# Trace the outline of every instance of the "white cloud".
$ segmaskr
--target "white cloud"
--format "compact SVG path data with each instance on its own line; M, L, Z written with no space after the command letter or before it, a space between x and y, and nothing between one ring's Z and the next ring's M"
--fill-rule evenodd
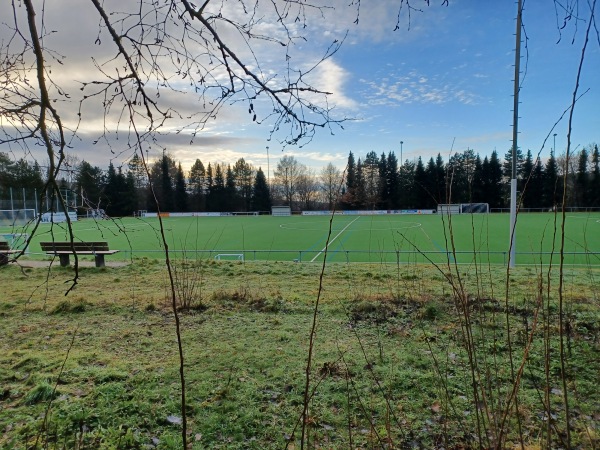
M406 75L396 75L390 82L386 77L378 81L359 80L369 88L364 94L369 105L388 106L413 103L428 104L442 104L452 102L470 105L478 103L478 96L456 84L448 82L440 83L437 77L428 77L420 74L415 71L411 71Z
M332 93L328 97L328 105L333 107L352 110L357 108L358 104L355 100L348 96L345 90L350 74L339 64L330 58L321 62L315 71L310 77L310 82L317 88L323 91Z

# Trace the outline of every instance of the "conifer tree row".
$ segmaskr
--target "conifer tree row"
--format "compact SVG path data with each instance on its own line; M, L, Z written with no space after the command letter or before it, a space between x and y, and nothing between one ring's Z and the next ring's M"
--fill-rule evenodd
M454 153L446 163L440 153L434 158L399 161L393 151L379 155L372 151L359 158L349 151L346 168L339 169L330 163L318 172L306 166L290 155L280 158L271 180L260 167L256 168L241 158L232 165L196 160L188 172L166 152L149 166L150 180L161 212L229 212L270 211L271 205L290 205L295 209L356 209L435 209L439 203L488 203L492 209L508 208L511 152L507 152L501 161L496 151L482 159L474 150L468 149L460 153ZM531 151L517 153L519 202L522 208L537 210L552 210L559 207L562 200L563 184L567 183L567 207L600 208L600 154L597 144L582 149L571 161L566 179L563 157L556 157L553 151L545 161L535 158ZM60 182L63 189L72 191L81 214L90 209L99 209L114 217L131 215L140 210L156 211L156 206L141 158L135 154L125 167L115 167L112 163L105 169L75 159ZM9 208L10 189L26 192L26 201L33 206L34 192L41 193L44 183L43 167L22 159L14 162L6 153L0 153L0 199L5 210Z
M393 152L382 154L376 163L374 153L369 151L364 158L358 158L350 151L347 161L345 190L341 200L341 206L346 209L435 209L438 203L488 203L492 209L507 208L509 204L509 181L511 176L512 152L508 151L501 162L496 151L483 159L470 148L463 152L453 154L446 163L440 154L425 163L421 157L414 161L406 160L399 165ZM551 210L559 207L562 201L563 184L567 183L567 206L583 208L600 207L600 157L597 144L581 150L576 158L572 158L573 167L564 168L564 158L556 158L553 151L545 162L533 157L531 150L524 157L521 151L517 152L518 183L519 203L522 208Z

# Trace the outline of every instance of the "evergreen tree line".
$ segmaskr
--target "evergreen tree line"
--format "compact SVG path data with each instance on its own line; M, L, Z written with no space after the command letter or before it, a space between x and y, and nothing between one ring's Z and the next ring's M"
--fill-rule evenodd
M37 162L31 163L22 158L15 161L6 153L0 151L0 209L22 209L24 203L27 208L34 208L36 194L41 193L44 187L44 176L41 168Z
M393 151L379 156L373 151L356 161L353 152L349 153L345 174L330 163L317 174L291 156L284 156L278 162L270 184L261 168L256 168L241 158L232 165L195 161L189 172L184 172L182 166L166 153L150 165L150 184L140 157L135 155L124 169L111 164L104 170L85 161L69 166L69 177L61 179L61 190L70 191L70 204L79 208L81 214L90 209L101 209L111 216L127 216L139 210L157 211L155 196L162 211L175 212L199 211L224 212L269 211L272 205L290 205L295 209L435 209L439 203L489 203L490 208L508 208L513 153L507 152L501 162L496 151L482 159L472 149L452 155L446 163L440 154L424 163L421 157L414 161L405 160L401 166ZM566 186L568 207L600 207L600 158L598 145L582 149L570 159L569 174L564 185L565 157L557 158L552 153L545 163L533 157L530 150L525 156L517 151L517 176L521 207L535 209L549 209L560 206ZM39 164L23 160L13 161L7 154L0 152L0 198L4 209L8 209L9 188L17 195L22 187L27 193L27 202L32 205L33 192L42 192L45 178Z
M85 161L81 162L77 172L74 189L82 196L83 209L103 209L107 215L116 217L130 215L139 210L157 212L157 199L160 210L166 212L203 212L270 211L271 207L270 193L266 178L261 168L255 169L241 157L234 165L212 164L204 165L201 160L197 159L188 173L184 172L181 163L177 163L171 156L166 153L149 167L149 180L140 157L136 155L128 162L127 169L117 168L111 163L106 171Z
M394 152L379 155L371 151L363 158L356 161L352 151L348 157L345 188L340 205L346 209L435 209L438 203L489 203L490 208L508 208L510 199L510 180L512 176L512 152L507 152L502 163L496 151L482 159L472 149L454 154L446 163L440 154L424 163L420 156L416 162L406 160L400 167ZM549 209L562 205L565 177L565 158L555 158L553 151L545 164L538 158L534 159L530 150L524 157L520 149L517 153L517 187L521 208ZM600 207L600 157L597 144L590 150L585 148L571 158L566 188L566 207Z

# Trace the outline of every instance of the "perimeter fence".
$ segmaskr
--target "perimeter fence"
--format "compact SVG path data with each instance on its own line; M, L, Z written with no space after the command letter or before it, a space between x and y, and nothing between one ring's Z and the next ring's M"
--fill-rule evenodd
M509 251L488 251L484 252L462 251L421 251L413 250L391 251L335 250L328 250L327 255L327 261L334 263L374 263L397 264L435 264L439 265L454 264L467 265L471 264L507 265L509 256ZM225 249L199 250L180 250L173 249L169 250L174 258L244 261L284 261L300 263L322 262L326 252L311 250L247 250ZM560 256L559 252L516 252L516 264L528 266L558 264ZM579 266L600 267L600 251L572 251L563 253L565 264L571 266ZM165 251L157 250L121 250L122 255L128 258L135 257L158 257Z

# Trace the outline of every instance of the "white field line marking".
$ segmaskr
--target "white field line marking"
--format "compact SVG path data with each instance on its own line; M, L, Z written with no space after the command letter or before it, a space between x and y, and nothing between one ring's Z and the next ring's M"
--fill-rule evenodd
M361 217L359 216L343 228L334 238L330 240L326 246L309 262L314 262L328 247L330 245L351 225Z

